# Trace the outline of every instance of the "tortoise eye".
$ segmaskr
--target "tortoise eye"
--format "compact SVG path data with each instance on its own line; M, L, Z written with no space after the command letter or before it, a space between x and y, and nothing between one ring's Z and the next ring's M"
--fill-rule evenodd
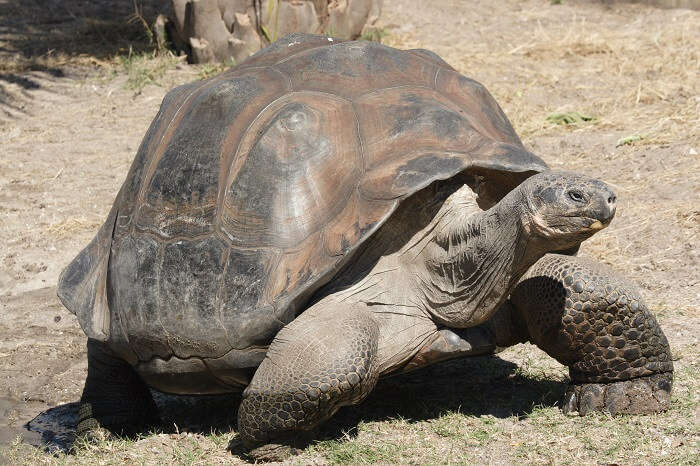
M584 198L583 194L579 191L575 190L568 191L568 195L573 201L578 202L583 202Z

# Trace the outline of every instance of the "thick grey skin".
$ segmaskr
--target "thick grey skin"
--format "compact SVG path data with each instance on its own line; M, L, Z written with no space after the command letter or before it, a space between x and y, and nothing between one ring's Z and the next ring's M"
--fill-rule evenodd
M488 323L526 271L548 252L574 247L609 223L615 212L615 193L600 181L568 173L546 172L530 178L487 211L480 210L476 194L466 185L454 191L432 218L423 222L415 212L407 212L414 222L398 213L368 243L367 252L376 256L368 258L362 255L334 282L336 288L312 306L277 335L246 391L239 412L239 429L245 446L252 448L267 444L253 452L259 458L266 458L282 444L293 444L298 432L311 429L332 415L340 406L359 402L370 392L379 376L398 370L408 370L446 358L483 353L523 340L506 329L520 327L503 321L502 316Z
M654 317L649 311L635 286L605 266L586 259L550 254L541 259L522 279L510 298L525 339L535 344L563 364L568 366L572 383L565 397L563 407L565 412L577 411L582 415L592 411L605 411L615 414L636 414L662 411L669 407L673 367L668 342Z

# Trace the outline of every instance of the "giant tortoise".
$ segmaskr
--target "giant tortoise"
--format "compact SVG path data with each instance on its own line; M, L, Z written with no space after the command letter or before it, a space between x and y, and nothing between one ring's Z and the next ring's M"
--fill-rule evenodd
M482 85L459 74L435 54L424 50L400 50L364 41L341 42L325 37L294 33L216 77L175 88L167 94L144 139L104 226L59 277L58 296L76 316L88 337L88 374L80 404L78 433L88 433L99 427L124 433L159 419L149 388L176 394L210 394L244 391L237 422L243 444L259 457L283 451L344 405L357 404L371 392L379 376L415 369L441 360L490 353L520 342L532 342L570 368L571 382L563 407L568 411L651 412L668 408L673 369L667 340L633 286L604 266L574 256L579 244L609 223L615 212L616 194L607 184L576 173L550 171L542 160L526 150L496 102Z

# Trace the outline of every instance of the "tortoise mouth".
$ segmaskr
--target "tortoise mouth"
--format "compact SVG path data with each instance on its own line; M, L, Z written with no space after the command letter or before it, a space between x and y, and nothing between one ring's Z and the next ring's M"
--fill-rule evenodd
M605 220L584 216L569 216L568 218L571 223L567 225L551 225L544 229L548 232L547 237L554 237L577 238L580 240L587 238L596 233L606 228L610 223L611 219Z
M589 220L592 222L588 225L587 229L593 231L597 231L601 230L606 227L609 223L609 222L604 223L600 221L600 220L587 218L587 220Z
M611 223L612 217L607 219L603 220L587 217L582 217L586 220L591 222L586 228L591 231L599 231L607 227Z

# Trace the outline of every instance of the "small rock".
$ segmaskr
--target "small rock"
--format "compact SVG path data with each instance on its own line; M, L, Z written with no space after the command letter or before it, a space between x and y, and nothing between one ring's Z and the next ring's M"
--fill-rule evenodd
M7 135L7 139L8 141L19 137L21 134L21 128L19 127L14 127Z

